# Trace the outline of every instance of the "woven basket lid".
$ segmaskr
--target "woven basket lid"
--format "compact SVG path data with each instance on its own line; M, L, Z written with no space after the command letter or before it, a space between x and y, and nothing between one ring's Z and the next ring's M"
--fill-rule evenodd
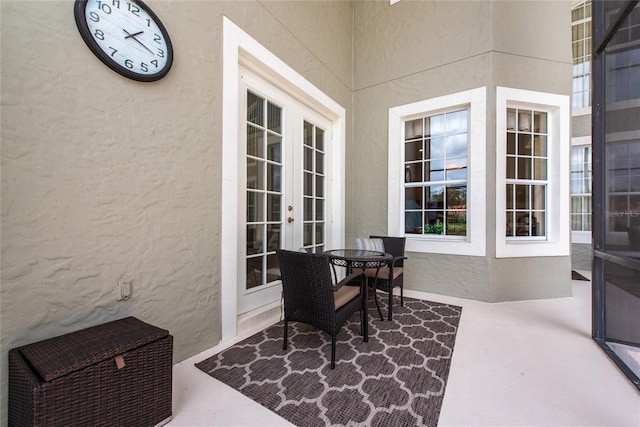
M21 347L17 349L43 381L51 381L55 379L155 341L168 335L168 331L148 324L134 317L129 317L106 323L38 342Z

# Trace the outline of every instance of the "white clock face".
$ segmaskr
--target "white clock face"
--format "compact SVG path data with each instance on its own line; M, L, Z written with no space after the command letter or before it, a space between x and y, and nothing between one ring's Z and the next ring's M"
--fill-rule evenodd
M153 13L141 3L131 0L87 0L84 12L84 17L88 30L89 35L106 56L102 56L101 60L114 69L132 78L140 75L142 80L160 73L166 74L172 62L171 44L166 33ZM114 68L113 64L117 64L122 70ZM110 65L105 59L114 63Z

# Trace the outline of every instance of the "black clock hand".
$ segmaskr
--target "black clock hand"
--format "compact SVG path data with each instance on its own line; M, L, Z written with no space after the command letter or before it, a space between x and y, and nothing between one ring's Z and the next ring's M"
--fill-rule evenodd
M135 37L135 36L140 34L144 32L143 31L133 34L131 34L127 31L123 29L123 31L128 35L124 37L126 38L124 39L131 38L139 44L153 55L155 55L153 51L152 51Z
M132 37L134 37L138 35L143 34L143 31L140 31L136 33L132 34L128 33L126 30L122 30L129 35L125 36L125 39Z

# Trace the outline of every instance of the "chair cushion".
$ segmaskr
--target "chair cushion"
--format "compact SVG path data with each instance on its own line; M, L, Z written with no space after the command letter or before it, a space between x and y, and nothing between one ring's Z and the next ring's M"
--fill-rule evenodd
M360 288L356 286L343 286L334 292L334 297L335 307L336 311L338 309L357 296L360 292Z
M384 253L385 251L383 240L378 238L356 238L356 249L361 250L368 250L382 252Z
M378 278L388 280L389 278L389 267L384 268L380 268L377 272L377 268L368 268L363 271L367 277L374 278L376 277L376 270ZM392 280L394 280L400 276L403 272L403 267L396 267L393 271L393 276ZM358 269L354 269L354 273L355 271Z

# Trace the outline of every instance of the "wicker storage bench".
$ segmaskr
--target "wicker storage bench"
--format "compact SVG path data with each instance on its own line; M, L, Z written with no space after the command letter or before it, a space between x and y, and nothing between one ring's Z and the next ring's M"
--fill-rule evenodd
M9 401L8 416L9 426L153 426L169 421L172 414L172 360L173 338L167 331L145 323L133 317L118 320L24 346L9 351Z

